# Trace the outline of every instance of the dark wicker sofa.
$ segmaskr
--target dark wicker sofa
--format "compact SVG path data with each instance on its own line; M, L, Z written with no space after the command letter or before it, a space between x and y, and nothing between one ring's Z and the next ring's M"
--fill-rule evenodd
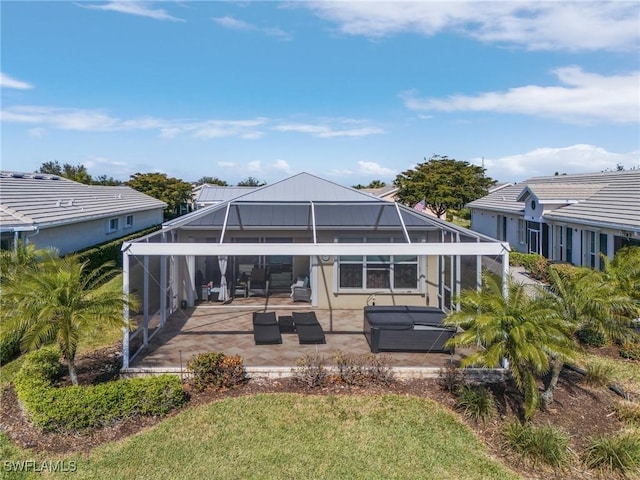
M376 353L381 351L394 352L442 352L453 353L453 347L445 346L445 342L456 334L456 327L443 326L442 322L446 315L443 311L434 307L390 306L366 306L364 310L363 330L372 352Z

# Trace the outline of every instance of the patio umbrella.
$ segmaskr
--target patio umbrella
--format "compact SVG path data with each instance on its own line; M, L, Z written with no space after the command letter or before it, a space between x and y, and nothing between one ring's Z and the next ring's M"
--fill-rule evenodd
M229 300L229 295L227 287L226 272L228 260L228 256L219 256L218 259L219 267L221 275L220 284L220 292L218 297L218 301L225 302Z

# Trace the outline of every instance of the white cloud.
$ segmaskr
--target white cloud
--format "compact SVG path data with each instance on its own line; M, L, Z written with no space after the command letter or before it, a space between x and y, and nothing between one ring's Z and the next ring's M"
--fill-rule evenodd
M261 172L262 170L262 162L260 161L252 161L247 164L247 167L246 167L249 172Z
M0 72L0 88L7 88L23 90L28 89L34 89L33 85L23 81L14 78L6 74Z
M47 130L43 128L37 127L30 129L28 131L29 136L33 138L41 138L46 134Z
M236 164L232 162L231 162L219 161L221 162L217 162L217 166L218 166L222 168L235 168L236 166Z
M281 171L289 175L292 171L290 165L285 160L279 159L278 158L271 166L274 170Z
M384 167L375 162L358 161L358 169L360 174L377 176L389 178L390 177L395 177L398 173L393 169Z
M213 17L212 21L221 27L233 30L246 32L251 31L259 32L266 35L278 38L282 40L290 40L293 38L291 34L278 27L262 27L228 16L222 17Z
M337 24L340 32L350 35L360 35L373 38L408 32L412 32L427 36L432 36L442 32L452 32L471 37L483 42L517 46L531 50L567 50L571 51L596 50L636 50L639 38L638 20L640 5L636 2L565 2L537 1L465 2L461 1L435 2L319 2L304 3L319 16Z
M500 181L520 181L530 177L552 175L556 172L562 174L598 172L609 169L614 170L619 163L627 169L639 166L638 161L640 152L617 153L608 151L604 148L586 144L577 144L564 147L542 147L523 153L493 159L485 157L484 162L487 175ZM480 164L481 160L477 159L470 163Z
M305 133L322 138L347 137L359 137L385 133L381 128L368 126L356 128L335 128L323 124L291 123L289 124L282 124L273 128L276 130L282 132L290 132Z
M163 119L148 116L124 120L113 116L101 110L50 107L44 106L12 106L1 111L1 118L2 122L22 123L63 130L101 132L145 130L157 130L162 137L169 138L185 135L207 139L225 137L237 137L245 139L254 139L259 138L264 134L257 128L267 123L267 119L263 117L245 120L209 120L197 121L178 119Z
M522 114L553 118L572 123L591 123L595 121L621 123L639 122L640 118L640 71L628 74L607 76L585 72L580 67L570 66L557 69L553 72L559 80L560 86L546 86L530 85L512 88L506 91L488 92L474 96L462 95L453 95L444 99L430 98L418 98L415 91L404 92L401 96L404 100L406 107L413 110L454 112L455 111L477 111Z
M76 3L77 6L88 9L107 11L112 11L127 14L146 17L158 20L164 21L185 22L185 20L171 15L163 9L155 9L151 8L151 2L142 2L130 0L125 1L113 1L103 5L85 4L80 4Z

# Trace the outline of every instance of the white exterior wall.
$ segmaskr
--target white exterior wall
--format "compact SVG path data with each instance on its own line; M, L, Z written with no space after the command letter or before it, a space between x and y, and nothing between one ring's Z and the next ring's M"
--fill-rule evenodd
M55 247L62 255L73 252L129 235L152 226L161 224L163 220L163 209L145 211L120 214L93 220L45 228L41 228L38 235L28 235L28 243L40 248ZM119 218L119 230L108 232L109 220L113 218ZM133 215L133 227L124 228L127 215Z
M506 217L506 229L504 241L508 242L515 251L523 252L527 251L526 241L520 242L518 238L518 220L523 218L516 214L500 213L476 209L472 209L471 214L471 230L497 239L498 231L498 216Z

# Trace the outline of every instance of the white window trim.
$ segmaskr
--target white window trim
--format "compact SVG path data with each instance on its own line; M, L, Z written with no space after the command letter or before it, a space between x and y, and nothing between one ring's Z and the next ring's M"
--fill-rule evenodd
M130 214L125 217L124 227L125 229L132 228L134 224L134 215L132 214ZM129 219L131 220L129 223Z
M106 232L109 233L113 233L118 231L120 226L119 218L115 217L116 218L111 218L107 220L106 227ZM112 227L112 222L115 220L116 224L115 228Z

